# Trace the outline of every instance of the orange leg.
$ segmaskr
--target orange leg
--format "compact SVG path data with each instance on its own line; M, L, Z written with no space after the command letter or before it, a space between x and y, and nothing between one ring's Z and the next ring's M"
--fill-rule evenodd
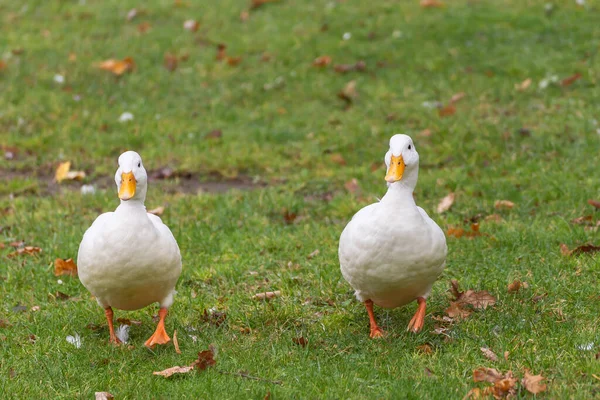
M416 312L413 317L410 321L407 329L415 333L420 332L424 325L424 319L426 312L426 300L422 297L417 297L418 307Z
M166 344L171 340L167 334L164 323L165 318L167 314L167 308L160 308L158 315L159 315L160 319L157 325L157 327L154 333L145 343L145 347L153 348L157 344Z
M116 336L114 331L113 320L113 312L111 307L107 307L106 309L105 307L105 315L108 323L110 338L110 343L116 344L117 345L121 343L121 342Z
M373 308L373 304L372 300L369 299L364 302L365 305L369 316L370 324L370 338L380 338L384 336L384 331L378 326L374 315Z

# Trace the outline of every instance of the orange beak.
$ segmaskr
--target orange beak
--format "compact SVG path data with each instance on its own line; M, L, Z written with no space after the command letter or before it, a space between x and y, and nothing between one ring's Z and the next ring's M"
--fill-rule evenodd
M127 173L122 173L121 177L122 179L121 184L118 195L120 199L126 201L130 199L135 195L136 189L136 180L132 171Z
M385 180L390 183L393 183L401 180L405 169L405 164L402 155L396 156L392 155L389 168L386 175Z

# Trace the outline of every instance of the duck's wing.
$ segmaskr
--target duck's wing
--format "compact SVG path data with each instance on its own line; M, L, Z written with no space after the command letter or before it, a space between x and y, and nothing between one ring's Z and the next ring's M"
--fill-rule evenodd
M179 265L181 265L181 257L179 248L177 242L168 226L163 223L160 217L153 214L147 213L149 219L158 231L162 239L168 241L173 249L174 253L176 253L176 257L179 261Z

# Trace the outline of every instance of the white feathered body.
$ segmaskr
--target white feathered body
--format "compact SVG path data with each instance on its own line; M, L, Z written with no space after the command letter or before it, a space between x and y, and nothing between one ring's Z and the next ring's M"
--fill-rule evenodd
M157 302L163 307L167 308L172 304L175 285L181 272L181 255L176 241L168 227L164 225L159 217L147 213L143 205L134 206L123 202L115 211L100 215L86 232L80 245L78 256L78 272L81 282L95 297L102 307L112 307L124 310L136 310Z
M444 268L447 251L444 233L422 208L415 206L411 190L409 199L407 193L390 188L382 200L361 209L348 224L340 236L339 255L341 270L344 277L356 291L356 296L361 302L370 299L377 305L386 308L395 308L408 303L419 297L427 298L434 283Z

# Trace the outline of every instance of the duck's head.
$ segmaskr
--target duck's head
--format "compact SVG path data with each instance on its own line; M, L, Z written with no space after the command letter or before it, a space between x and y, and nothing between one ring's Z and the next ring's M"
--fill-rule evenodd
M416 185L418 177L419 155L410 136L402 134L397 134L392 136L389 143L390 147L385 156L385 161L387 168L387 173L384 179L388 182L388 186L395 184L402 184L413 189Z
M127 151L120 155L118 161L119 167L115 174L115 179L118 189L118 197L123 201L135 200L144 202L147 189L147 174L139 154L133 151Z

